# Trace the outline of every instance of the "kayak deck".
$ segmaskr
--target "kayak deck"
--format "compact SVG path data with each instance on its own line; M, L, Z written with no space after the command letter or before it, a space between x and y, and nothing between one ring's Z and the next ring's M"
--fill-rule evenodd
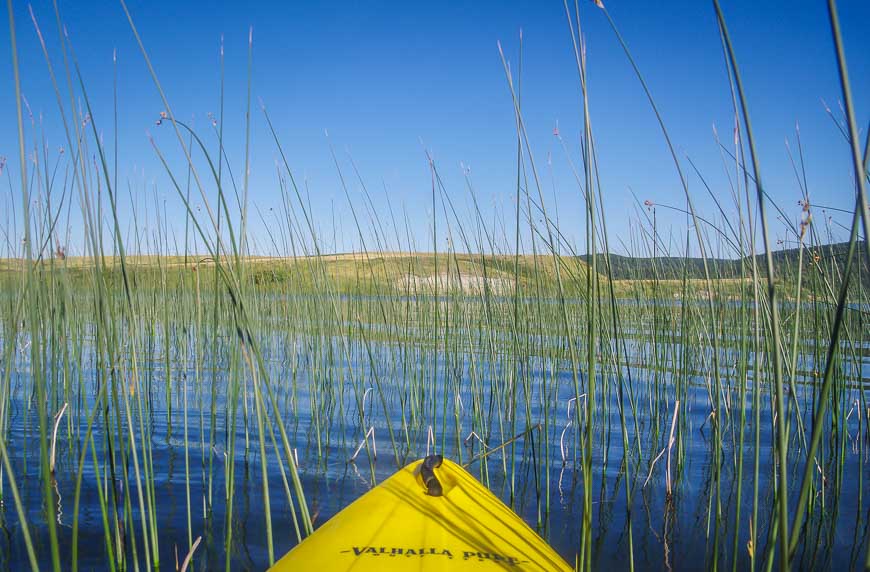
M279 572L298 570L376 570L380 572L395 570L573 570L534 530L463 468L450 460L444 460L433 472L443 494L432 497L431 471L420 460L409 464L341 511L278 561L271 570Z

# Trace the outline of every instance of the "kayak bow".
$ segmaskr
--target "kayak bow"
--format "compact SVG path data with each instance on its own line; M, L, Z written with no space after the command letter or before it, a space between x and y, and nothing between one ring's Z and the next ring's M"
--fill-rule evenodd
M341 511L279 560L271 570L278 572L305 570L329 571L454 570L504 569L509 570L573 570L570 566L527 524L460 465L436 455L408 465Z

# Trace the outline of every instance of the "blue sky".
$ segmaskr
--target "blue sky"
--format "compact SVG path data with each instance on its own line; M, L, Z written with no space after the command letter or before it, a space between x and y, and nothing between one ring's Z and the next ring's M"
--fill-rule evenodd
M273 253L266 228L278 228L268 211L281 205L275 165L277 152L257 103L260 98L269 109L295 177L307 183L312 210L327 250L348 251L359 247L359 238L328 147L334 146L356 208L363 202L349 159L357 163L383 223L389 223L388 207L408 221L417 249L432 250L430 176L424 150L431 150L449 195L467 221L472 207L460 165L467 166L487 222L513 237L516 166L516 138L512 104L496 45L500 40L515 70L522 28L524 117L552 217L558 209L560 229L582 251L583 205L565 153L552 134L557 121L572 160L578 162L582 101L562 2L303 2L207 3L130 0L129 6L177 118L191 120L213 149L217 146L206 114L219 112L219 38L224 37L226 68L225 139L233 171L240 180L243 171L248 32L253 29L254 46L250 192L251 238L261 253ZM795 125L799 122L812 202L850 209L854 190L847 146L821 101L839 113L840 89L824 1L724 2L723 6L743 73L768 192L793 220L798 217L800 192L786 152L785 140L795 143ZM712 127L728 142L733 124L727 78L711 2L612 2L606 4L650 85L687 172L689 156L732 214L733 205ZM182 154L169 125L154 125L162 106L119 3L60 1L61 14L78 57L98 127L106 142L113 139L112 53L118 51L120 213L126 230L132 228L131 193L139 216L139 232L152 233L158 204L164 207L168 224L180 237L184 227L183 210L145 135L151 132L182 181L186 175ZM611 243L616 252L635 249L639 215L634 196L663 205L684 205L681 187L650 106L601 11L585 0L580 7L588 53L590 107L599 157L603 201ZM24 96L44 127L27 131L29 149L42 128L52 154L65 143L49 76L25 2L14 2ZM859 125L863 132L870 118L870 38L864 29L870 17L868 2L849 0L839 6ZM6 10L0 18L0 151L14 180L18 171L14 92ZM55 67L63 68L51 2L33 3ZM659 208L660 232L682 245L686 230L685 216ZM691 174L689 184L699 210L711 219L719 218L699 179ZM79 206L73 202L69 251L82 254ZM8 218L14 201L20 219L19 186L3 198ZM439 249L447 235L439 204ZM833 224L834 239L845 239L846 231ZM782 225L774 225L775 236L785 237ZM834 221L846 224L848 215L835 215Z

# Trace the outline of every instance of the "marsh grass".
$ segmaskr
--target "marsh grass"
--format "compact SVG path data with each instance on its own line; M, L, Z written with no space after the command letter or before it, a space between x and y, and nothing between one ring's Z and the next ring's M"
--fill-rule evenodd
M679 529L691 507L707 568L810 567L835 561L855 567L866 562L866 470L870 415L866 398L868 241L866 195L869 139L862 160L834 3L829 6L849 128L842 133L855 161L856 199L849 243L829 246L830 230L814 218L799 135L795 171L803 218L787 230L797 249L774 252L765 213L773 204L764 192L736 57L719 4L714 1L739 137L731 147L719 141L734 204L716 200L714 216L697 212L683 161L673 149L664 118L611 14L596 7L588 16L606 18L639 80L669 148L684 195L682 205L638 204L629 258L611 253L592 119L597 86L588 84L580 5L563 3L580 84L582 135L575 150L557 135L584 206L584 248L565 239L527 134L522 101L522 35L515 66L499 44L516 130L516 199L510 221L484 219L469 172L464 177L473 212L464 213L429 152L431 228L418 237L392 209L382 214L352 157L332 156L361 248L348 254L329 253L263 102L259 107L281 161L276 175L281 200L265 237L252 237L249 181L253 35L249 36L244 173L238 185L224 146L224 59L220 48L220 112L208 128L199 129L175 118L126 3L121 3L165 109L152 146L186 215L181 242L158 205L139 213L128 186L135 230L147 220L155 235L121 233L117 138L105 144L96 125L111 114L92 107L57 6L54 12L63 64L58 76L35 15L31 13L61 115L67 152L54 159L36 151L29 167L27 133L35 149L46 148L35 123L28 128L22 109L12 2L8 0L18 116L21 211L4 230L10 257L0 261L0 302L3 306L0 393L0 525L7 533L0 566L60 569L68 554L74 570L82 556L111 570L166 568L179 552L196 568L265 567L313 530L331 508L316 492L340 466L367 488L410 460L435 451L458 459L548 537L556 537L567 515L578 535L558 549L587 571L627 550L629 567L650 565L650 537L667 568L682 556ZM72 258L56 247L64 222L77 207L84 222L84 255ZM691 224L678 246L659 229L658 209L678 209ZM853 511L854 527L848 558L832 554L844 544L841 511ZM246 528L256 518L263 533L262 554L250 554ZM165 137L173 137L184 158L183 169L171 168ZM178 509L183 513L182 535L169 538L163 526ZM580 503L564 508L565 482L580 483ZM103 544L80 552L82 525ZM183 510L166 504L165 493L181 487ZM181 476L164 464L177 453L183 460ZM73 492L73 511L64 511L62 490ZM277 251L281 257L257 257L257 249Z

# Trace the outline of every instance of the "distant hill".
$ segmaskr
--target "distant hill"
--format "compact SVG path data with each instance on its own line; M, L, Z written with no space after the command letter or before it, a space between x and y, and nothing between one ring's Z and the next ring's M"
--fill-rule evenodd
M406 294L460 292L474 295L484 293L503 296L514 292L517 281L525 294L554 295L558 282L554 259L550 254L528 255L497 254L439 253L437 257L432 252L369 252L290 257L251 256L245 259L245 275L257 288L282 292L322 292L327 279L331 290L343 293L381 294L386 292ZM696 257L640 257L610 255L613 278L622 283L615 288L617 296L622 295L633 281L644 282L657 278L661 281L704 280L703 260ZM130 281L135 288L172 289L193 276L193 270L213 267L212 258L200 255L178 256L141 255L126 257ZM849 244L839 243L804 250L804 278L820 272L827 276L838 276L844 267ZM40 271L62 271L62 277L75 287L91 287L94 259L90 257L40 260ZM562 256L558 275L569 296L580 296L586 284L588 256ZM709 258L708 263L712 279L731 281L750 276L752 257L741 259ZM775 274L779 282L790 283L797 274L799 249L791 248L774 252ZM21 259L0 259L0 280L15 280L25 265ZM121 284L120 259L107 256L103 270L112 284ZM861 271L866 280L870 273L862 242L858 251ZM197 273L205 289L216 276L214 272ZM603 255L598 256L597 270L603 278L608 276ZM756 255L756 263L761 276L765 275L766 262L764 255Z
M610 260L613 278L619 280L647 280L656 277L660 279L681 279L685 276L691 279L704 279L703 260L698 257L636 257L610 254ZM842 242L813 248L805 247L803 253L803 266L804 272L811 268L820 268L830 273L834 268L844 269L849 243ZM751 271L752 257L748 256L741 259L708 258L708 266L712 278L738 278L748 276ZM773 251L774 269L775 275L779 278L794 277L798 271L799 251L798 247ZM864 251L865 247L863 241L858 244L857 258L862 272L867 273L869 269ZM756 264L760 274L766 275L766 258L764 254L755 255ZM608 273L603 261L603 255L599 254L597 269L603 276ZM588 263L590 257L585 255L580 258Z

